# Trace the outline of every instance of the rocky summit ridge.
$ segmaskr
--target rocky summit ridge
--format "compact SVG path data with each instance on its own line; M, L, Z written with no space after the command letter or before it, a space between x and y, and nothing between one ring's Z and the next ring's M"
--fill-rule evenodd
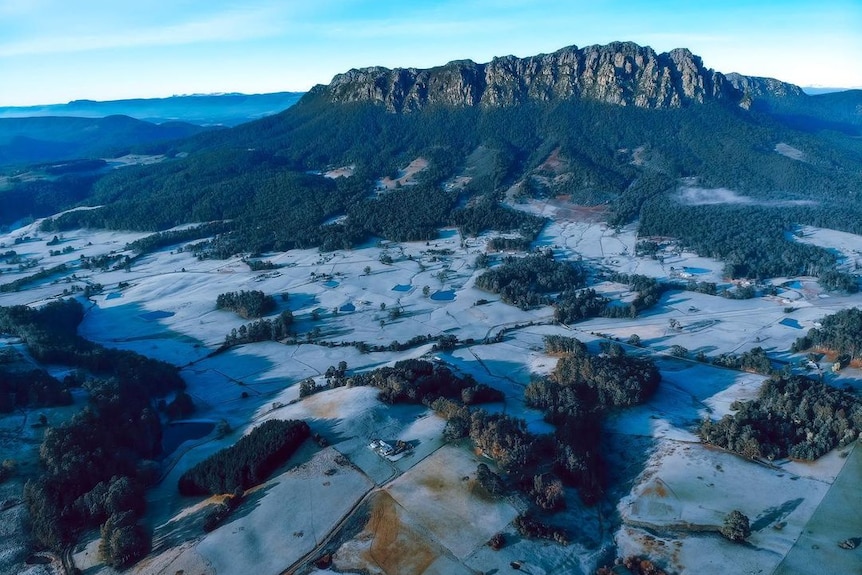
M335 76L330 85L322 89L333 102L377 102L393 112L416 111L432 105L502 107L512 106L531 101L550 101L581 98L619 105L655 109L680 107L712 100L721 100L747 106L754 94L746 95L747 87L765 91L773 88L788 91L800 90L794 86L776 81L774 87L762 80L745 82L745 76L733 75L733 79L704 66L701 58L682 48L658 54L652 48L629 42L615 42L610 44L583 47L571 46L552 53L523 58L508 56L495 58L488 63L480 64L467 60L455 61L431 69L372 67L352 70Z

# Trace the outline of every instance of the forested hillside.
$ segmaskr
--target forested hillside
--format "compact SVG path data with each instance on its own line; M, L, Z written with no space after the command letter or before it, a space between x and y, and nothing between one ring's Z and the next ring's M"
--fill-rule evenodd
M49 231L89 226L156 231L190 221L232 220L230 231L209 248L209 255L314 246L326 249L350 247L373 235L398 240L430 239L439 225L457 224L470 234L494 225L491 221L467 220L458 208L482 203L495 205L514 184L522 197L566 197L576 204L604 205L609 222L618 226L638 219L642 235L676 236L688 249L727 260L729 276L758 277L801 273L822 274L834 268L834 257L822 249L790 242L787 235L800 223L858 232L861 209L855 198L862 187L862 142L841 133L796 129L762 106L747 106L728 98L685 101L679 106L647 108L578 97L523 100L514 105L453 105L429 103L420 109L396 113L374 100L335 102L331 87L317 86L286 112L231 129L202 133L190 139L157 147L174 158L163 163L114 171L92 183L70 181L70 191L53 191L61 209L78 202L105 207L67 215L46 225ZM375 183L421 157L429 163L412 185L374 196ZM688 202L679 191L692 186L702 190L730 190L730 201ZM318 175L322 170L352 165L354 175L333 180ZM509 218L495 218L511 229L521 224ZM457 175L467 183L464 188L449 185ZM321 226L335 216L348 216L337 224ZM548 167L552 155L560 166Z
M102 118L50 117L0 118L0 166L18 165L93 157L105 154L118 154L135 146L184 138L200 132L206 128L183 122L167 122L159 125L125 116L116 115Z

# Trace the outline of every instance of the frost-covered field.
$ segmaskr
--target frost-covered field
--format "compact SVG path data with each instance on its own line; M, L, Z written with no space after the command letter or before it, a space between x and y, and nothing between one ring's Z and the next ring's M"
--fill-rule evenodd
M278 268L254 273L240 258L200 261L176 245L137 259L128 270L86 270L79 267L80 256L127 255L126 244L145 234L81 230L64 233L52 247L36 223L0 237L3 252L13 250L30 268L0 261L0 284L64 263L69 269L0 297L0 305L38 304L100 284L103 289L90 297L80 335L107 346L129 349L179 365L202 421L226 420L235 431L221 440L213 434L184 443L166 462L165 479L151 491L148 518L155 535L155 552L134 569L140 573L237 573L254 564L256 573L278 573L300 560L312 561L332 530L360 509L401 527L387 531L364 522L335 547L334 566L388 573L503 571L516 559L531 573L587 573L617 545L621 553L648 555L674 573L714 572L732 564L734 572L803 573L822 571L805 555L808 547L856 559L860 551L842 551L835 544L850 525L862 532L846 501L859 479L858 449L845 458L834 452L813 465L779 461L769 468L702 446L693 432L698 420L727 413L733 401L754 398L763 378L668 356L674 345L709 356L761 347L775 360L795 361L789 346L825 315L862 302L862 297L823 293L813 278L777 278L778 295L739 301L691 292L667 292L658 306L633 319L594 319L568 327L552 325L552 308L522 311L473 286L480 271L472 264L489 238L462 238L455 229L443 229L437 241L395 244L383 242L350 251L301 250L263 255ZM664 383L648 404L614 414L607 423L608 448L621 455L612 459L610 493L625 496L597 509L583 508L573 491L563 518L578 536L569 547L519 538L510 523L519 510L517 501L486 502L473 491L477 458L465 447L442 443L443 421L423 406L384 406L371 388L338 388L299 400L298 382L310 377L322 384L327 368L346 361L349 371L364 371L410 357L430 356L507 393L501 409L526 420L531 432L552 432L541 413L524 405L523 390L532 378L550 373L557 361L543 352L542 336L557 333L579 338L596 351L601 340L639 335L644 353L657 357ZM304 418L332 447L305 446L284 469L255 491L223 525L207 535L199 528L204 501L179 497L175 484L182 472L268 418ZM636 228L616 230L587 217L574 219L557 204L534 202L517 207L553 218L537 243L596 269L724 284L721 262L670 249L661 260L635 256ZM250 321L214 307L219 293L256 289L275 296L279 312L289 308L295 317L296 343L267 342L242 345L212 356L230 332ZM35 473L38 432L26 425L36 411L0 416L0 459L22 459L26 473ZM431 352L431 342L405 350L362 353L353 343L386 346L418 336L444 334L475 342L449 353ZM744 511L755 525L749 546L733 545L712 532L732 508ZM850 262L862 247L862 237L806 228L800 240L834 247ZM414 452L395 462L367 448L373 439L410 441ZM110 572L97 563L95 533L74 559L87 573ZM0 561L22 562L20 528L0 543ZM604 281L594 286L602 294L628 302L633 296L624 285ZM511 545L496 553L483 543L498 530L508 534ZM849 368L829 380L859 388L859 372ZM3 525L16 525L21 505L0 512ZM62 410L43 410L52 422L67 417ZM484 344L503 329L508 330L501 343Z

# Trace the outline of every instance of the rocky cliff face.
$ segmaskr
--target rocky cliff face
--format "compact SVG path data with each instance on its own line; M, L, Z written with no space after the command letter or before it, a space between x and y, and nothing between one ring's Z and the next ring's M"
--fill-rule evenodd
M583 98L625 106L648 108L678 107L710 100L728 100L734 103L742 102L742 94L724 75L704 67L700 58L683 48L659 55L651 48L629 43L617 42L605 46L569 47L553 53L524 58L507 57L497 58L486 64L478 64L471 61L457 61L432 69L389 69L377 67L354 70L336 76L325 90L333 102L369 101L382 103L392 112L412 111L436 104L456 106L512 106L532 100L549 101L573 98Z
M726 78L736 89L753 98L806 98L807 96L802 89L798 86L770 78L747 76L736 73L726 74Z

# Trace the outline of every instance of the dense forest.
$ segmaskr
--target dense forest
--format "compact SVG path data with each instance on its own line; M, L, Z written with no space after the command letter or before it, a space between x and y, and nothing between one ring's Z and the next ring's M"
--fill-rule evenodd
M499 294L504 302L526 309L540 305L549 305L554 301L551 294L582 287L586 279L586 272L581 267L569 262L559 262L554 260L553 252L549 250L544 252L520 258L509 256L504 259L502 264L480 275L475 282L476 287Z
M747 278L760 279L782 276L807 275L822 276L833 270L837 258L826 249L791 240L799 224L807 224L860 233L862 229L859 225L862 208L847 204L841 211L820 204L796 206L778 203L773 207L748 203L724 205L685 205L667 195L645 203L641 215L639 232L640 236L669 236L678 238L681 244L701 255L720 259L725 262L724 275L730 278ZM827 277L835 286L857 291L856 282L843 283L836 278Z
M486 195L469 207L455 209L451 216L451 222L461 230L462 235L476 235L484 231L491 230L505 231L516 230L521 233L521 238L512 241L523 249L533 241L546 223L546 219L520 211L507 208L496 202L488 195ZM503 245L498 245L497 250L509 249ZM505 242L503 238L495 238L497 242Z
M184 495L228 494L238 490L246 490L265 481L272 472L287 460L310 434L309 426L304 421L272 419L259 425L233 445L217 452L189 469L180 477L178 485L179 492Z
M0 365L0 413L7 413L12 412L14 408L62 405L68 405L72 403L72 397L67 383L61 382L42 369L30 370L11 369L4 365Z
M0 214L0 227L22 220L49 216L66 207L72 206L88 198L92 192L93 183L101 176L94 174L69 174L57 177L31 180L27 179L13 179L11 187L0 188L0 205L4 206Z
M608 344L606 352L593 356L578 346L560 358L551 377L532 382L524 392L529 405L545 410L549 421L558 422L560 416L578 416L584 413L634 405L641 403L654 393L660 380L659 372L651 360L628 356L619 344Z
M70 388L80 383L74 374L69 374L61 381L50 375L45 369L34 369L32 363L26 360L22 354L11 345L4 349L0 349L0 413L9 413L16 409L28 407L33 408L73 404L73 399Z
M161 451L161 420L153 407L154 398L185 387L175 367L131 352L104 348L77 336L77 327L83 317L83 308L77 300L51 302L40 309L19 306L0 308L0 332L20 337L36 361L74 367L96 376L66 384L82 384L89 396L88 405L62 425L47 428L39 451L43 472L38 478L27 482L24 495L30 517L32 534L40 545L56 550L72 543L83 530L102 524L104 533L114 542L105 546L105 559L110 565L122 566L149 550L149 537L138 522L145 508L143 489L154 477L154 459ZM39 397L39 378L28 381L32 387L15 393Z
M757 399L745 402L736 402L732 407L736 412L716 421L705 419L699 429L699 435L704 442L728 449L748 458L774 459L787 457L804 460L814 460L837 446L844 446L857 439L862 431L862 402L852 394L800 376L773 376L763 384Z

